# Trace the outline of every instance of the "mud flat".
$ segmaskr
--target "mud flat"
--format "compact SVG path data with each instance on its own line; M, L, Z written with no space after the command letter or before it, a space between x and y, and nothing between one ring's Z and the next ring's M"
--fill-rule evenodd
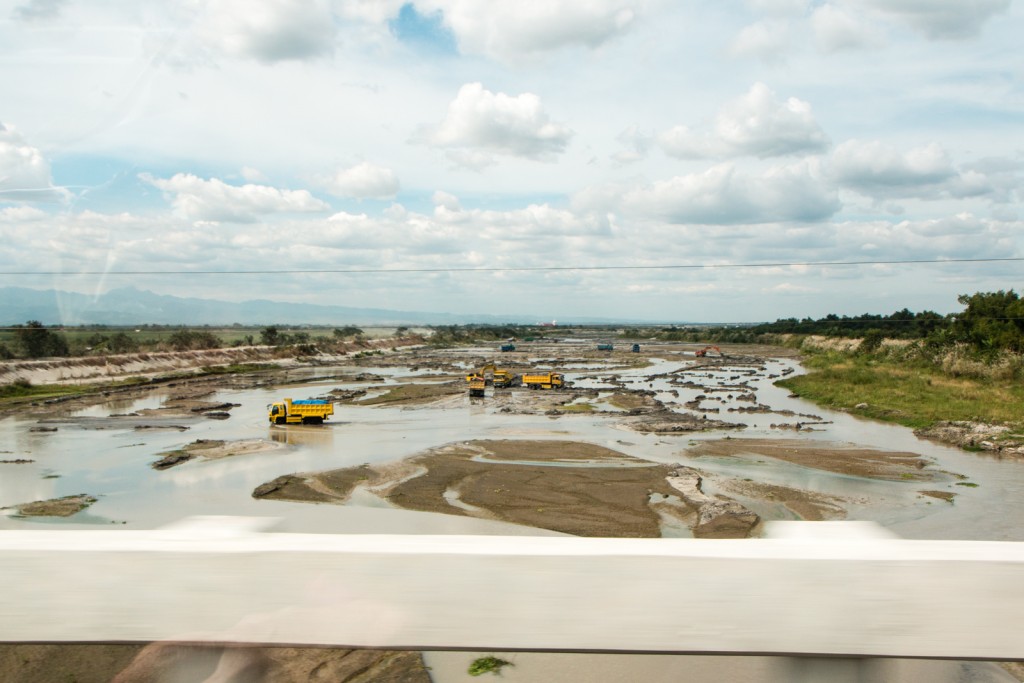
M231 441L199 439L181 448L161 453L162 458L150 464L154 469L163 470L188 462L195 459L210 460L282 449L284 445L260 439L254 439Z
M233 403L204 400L205 397L215 394L218 388L209 386L197 386L195 387L187 387L169 396L159 408L141 410L133 414L144 416L190 416L197 415L222 419L228 417L228 411L239 405Z
M967 450L988 452L1002 456L1024 459L1024 435L1017 434L1008 426L966 421L941 421L929 427L915 430L915 435L960 447Z
M931 462L916 454L908 452L882 451L815 442L791 440L741 439L728 438L705 442L687 451L689 457L722 456L741 458L768 457L807 467L848 475L889 480L910 479L920 481L930 481L935 475L924 469Z
M32 502L15 506L18 515L28 517L69 517L85 509L97 501L95 497L85 494L77 494L59 498Z
M709 496L702 491L702 477L696 469L679 466L669 472L668 480L671 486L679 492L684 502L696 511L698 516L692 527L694 536L700 538L746 538L759 521L758 516L735 501Z
M744 480L726 479L719 482L719 487L727 493L779 503L792 512L797 518L807 521L840 520L847 517L845 505L847 501L843 498L790 487Z
M456 395L461 396L466 392L466 382L450 382L442 384L424 384L420 383L404 384L388 387L386 393L374 397L355 400L354 404L371 406L376 405L403 406L428 404L443 398Z
M390 465L347 468L320 473L285 475L256 488L253 497L310 502L346 503L359 486L405 509L485 518L581 536L620 537L660 537L666 516L691 526L693 534L701 537L742 538L748 536L759 520L755 514L733 501L709 497L700 491L700 477L690 468L647 462L595 444L560 441L481 440L447 445ZM678 482L681 476L689 477L683 485Z
M629 428L635 431L645 433L666 434L724 429L743 429L746 425L710 419L706 415L698 416L687 413L678 413L667 410L663 410L623 423Z

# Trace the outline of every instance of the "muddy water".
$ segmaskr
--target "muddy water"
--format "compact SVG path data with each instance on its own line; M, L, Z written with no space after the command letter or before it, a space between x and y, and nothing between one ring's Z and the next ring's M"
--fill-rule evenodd
M268 426L265 405L286 395L298 398L320 395L340 385L349 390L380 385L318 381L315 376L367 372L390 378L411 376L407 368L325 368L311 371L305 384L290 384L284 389L223 390L207 400L238 404L227 421L188 417L143 420L164 429L135 429L140 420L102 418L160 406L163 395L95 407L65 417L78 420L51 424L57 432L31 432L37 422L10 416L0 422L0 459L33 459L29 464L0 464L0 507L85 492L100 499L91 508L68 519L16 518L12 510L0 511L0 528L38 528L56 524L84 527L154 528L192 514L225 514L278 517L288 531L438 533L544 533L503 524L394 509L369 494L344 507L251 499L253 488L283 474L393 461L453 441L502 438L559 439L591 442L653 462L688 464L705 472L705 490L714 495L727 477L810 490L843 499L849 518L876 520L907 538L1024 540L1024 529L1015 522L1024 517L1024 464L961 451L918 439L907 429L862 420L793 399L771 383L787 372L800 372L793 360L766 360L763 365L729 364L677 373L695 360L677 356L653 357L649 367L623 369L589 361L565 368L567 378L578 386L602 391L594 406L607 414L570 413L559 417L497 413L488 402L453 396L432 407L374 407L339 404L328 426ZM703 440L724 438L724 432L662 435L637 433L619 426L618 410L605 402L617 387L644 389L675 411L695 404L711 418L746 425L745 430L728 432L731 438L794 438L916 453L932 461L934 482L880 481L806 468L765 457L687 457L687 449ZM199 439L262 439L286 444L285 449L211 461L195 461L161 472L148 467L161 454ZM792 518L793 514L778 504L729 494L767 519ZM919 495L925 489L956 492L953 504ZM736 409L768 405L773 412L741 412ZM455 356L451 359L467 367L474 365Z

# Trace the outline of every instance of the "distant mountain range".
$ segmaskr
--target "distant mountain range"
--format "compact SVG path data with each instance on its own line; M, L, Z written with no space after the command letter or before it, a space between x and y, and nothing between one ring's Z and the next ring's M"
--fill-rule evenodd
M169 296L129 287L114 289L98 296L54 290L40 290L17 287L0 287L0 325L13 325L36 319L46 324L82 325L95 324L118 325L158 324L169 325L229 325L235 323L247 325L343 325L347 324L364 325L492 324L513 323L536 324L540 317L500 316L489 314L460 314L405 311L255 300L236 302ZM594 319L565 319L565 323L611 323L615 321Z

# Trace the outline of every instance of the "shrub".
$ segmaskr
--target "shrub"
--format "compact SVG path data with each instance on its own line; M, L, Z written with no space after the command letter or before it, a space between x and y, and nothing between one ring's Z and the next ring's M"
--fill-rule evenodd
M486 656L474 660L470 665L468 669L469 676L479 676L488 673L500 673L501 668L505 666L512 666L511 662L492 656Z

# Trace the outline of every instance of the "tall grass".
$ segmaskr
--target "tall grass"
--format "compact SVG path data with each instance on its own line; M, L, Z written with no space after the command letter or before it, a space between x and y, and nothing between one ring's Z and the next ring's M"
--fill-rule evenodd
M74 385L55 384L51 385L34 385L26 380L17 380L11 384L0 385L0 402L13 402L28 399L44 399L70 395L87 393L88 389Z
M859 414L916 428L926 427L942 420L958 420L1018 425L1024 421L1024 388L1019 381L1024 374L1024 359L1021 355L1003 351L985 356L973 353L964 347L929 348L926 344L916 342L896 344L884 343L870 353L856 350L822 350L820 346L812 348L804 362L810 374L786 379L777 383L803 397L829 407L854 411Z

